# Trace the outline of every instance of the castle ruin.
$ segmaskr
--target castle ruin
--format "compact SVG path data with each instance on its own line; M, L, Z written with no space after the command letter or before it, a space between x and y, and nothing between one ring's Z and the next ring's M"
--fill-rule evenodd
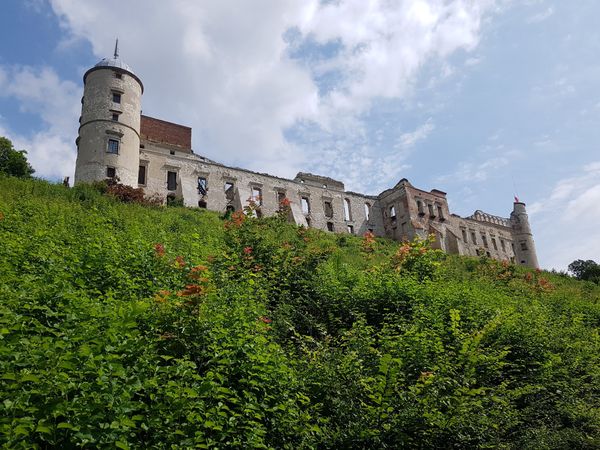
M116 46L114 56L102 60L85 73L77 152L75 184L117 178L122 184L143 188L147 195L157 195L168 201L181 199L185 206L203 208L220 212L241 210L250 198L255 201L260 214L267 216L276 214L284 198L290 202L291 217L296 224L328 231L362 235L369 231L375 235L401 241L434 234L434 246L448 253L473 256L484 255L534 268L539 267L533 238L524 203L515 200L509 219L478 211L468 217L461 217L449 211L445 192L435 189L427 191L416 188L404 177L393 187L377 195L367 195L346 191L343 182L309 173L298 173L293 180L224 165L195 154L191 146L191 128L150 117L141 114L142 80L120 59Z

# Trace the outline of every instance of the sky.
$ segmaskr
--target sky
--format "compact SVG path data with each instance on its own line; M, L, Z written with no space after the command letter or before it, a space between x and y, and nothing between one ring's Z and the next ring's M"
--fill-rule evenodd
M574 259L600 260L600 32L600 3L596 0L561 1L541 0L233 0L2 0L0 6L0 135L10 138L17 149L26 149L37 176L56 181L73 175L83 73L102 58L113 54L115 38L119 38L120 56L143 81L145 90L142 102L143 114L193 127L194 152L223 163L291 178L302 170L343 180L348 190L375 195L404 178L423 190L438 189L447 192L451 211L465 217L478 209L508 218L515 195L527 205L541 267L563 271Z

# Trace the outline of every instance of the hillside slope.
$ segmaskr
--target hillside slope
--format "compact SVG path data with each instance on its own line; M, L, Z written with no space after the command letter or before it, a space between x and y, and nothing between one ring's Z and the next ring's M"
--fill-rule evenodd
M296 228L280 218L253 219L237 213L227 221L212 212L179 208L151 208L117 203L86 186L70 189L40 181L0 178L0 385L1 393L0 442L7 448L73 448L78 447L159 448L600 448L600 288L556 274L531 271L485 259L449 257L427 249L424 243L403 244Z

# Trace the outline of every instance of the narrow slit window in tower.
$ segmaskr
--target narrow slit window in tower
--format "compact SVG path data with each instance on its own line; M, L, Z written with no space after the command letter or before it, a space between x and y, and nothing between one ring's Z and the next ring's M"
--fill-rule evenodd
M115 92L113 92L112 95L112 101L115 103L120 104L121 102L121 93Z

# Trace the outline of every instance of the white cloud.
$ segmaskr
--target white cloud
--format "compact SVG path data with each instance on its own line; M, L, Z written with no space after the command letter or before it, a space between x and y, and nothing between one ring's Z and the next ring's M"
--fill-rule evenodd
M401 99L410 89L424 63L439 60L445 68L444 59L458 50L472 50L478 43L482 19L494 6L493 0L423 0L377 1L351 0L322 3L318 0L263 0L250 2L174 0L167 5L160 0L84 2L73 0L50 0L66 32L65 43L77 38L89 41L97 58L111 55L115 35L120 37L122 57L136 70L146 87L143 103L144 114L193 126L195 151L223 162L288 176L307 166L332 170L326 149L332 141L343 140L343 145L336 150L337 164L362 171L362 179L378 177L378 163L364 164L365 159L375 159L362 132L368 127L363 116L381 99ZM302 45L319 46L335 43L339 50L324 58L310 58L292 51ZM304 123L314 124L313 142L306 139L290 140L285 132ZM320 92L317 75L339 73L331 89ZM402 158L389 155L394 170L403 167ZM290 43L285 37L289 30L296 30L297 39ZM346 179L346 170L323 173L332 176L338 172ZM397 136L399 143L411 136ZM349 187L359 186L348 180ZM425 137L430 130L421 130Z
M20 112L38 115L41 120L41 128L27 135L17 134L6 125L7 119L0 120L0 134L9 137L17 149L24 149L28 151L28 159L36 171L36 176L55 179L73 175L76 154L74 142L80 106L78 100L81 95L79 87L73 82L61 80L51 68L36 69L29 67L0 67L0 97L12 97L19 102Z
M599 262L600 254L600 207L600 160L582 167L578 176L565 178L557 182L549 196L530 205L528 210L535 226L534 233L540 262L543 267L565 270L569 263L577 259L592 259Z
M554 15L554 8L552 7L548 7L548 8L532 16L527 19L527 23L533 24L542 22Z
M427 138L432 131L433 131L435 127L432 121L432 118L429 118L426 123L420 126L414 131L401 134L395 147L397 148L406 150L411 148L417 143Z
M442 183L450 181L466 183L482 182L488 180L491 174L495 173L499 169L508 165L511 161L510 157L514 156L517 153L511 152L507 152L502 156L496 156L479 163L469 162L461 162L456 171L450 174L444 175L437 178L435 182ZM503 146L499 146L496 150L501 150Z

